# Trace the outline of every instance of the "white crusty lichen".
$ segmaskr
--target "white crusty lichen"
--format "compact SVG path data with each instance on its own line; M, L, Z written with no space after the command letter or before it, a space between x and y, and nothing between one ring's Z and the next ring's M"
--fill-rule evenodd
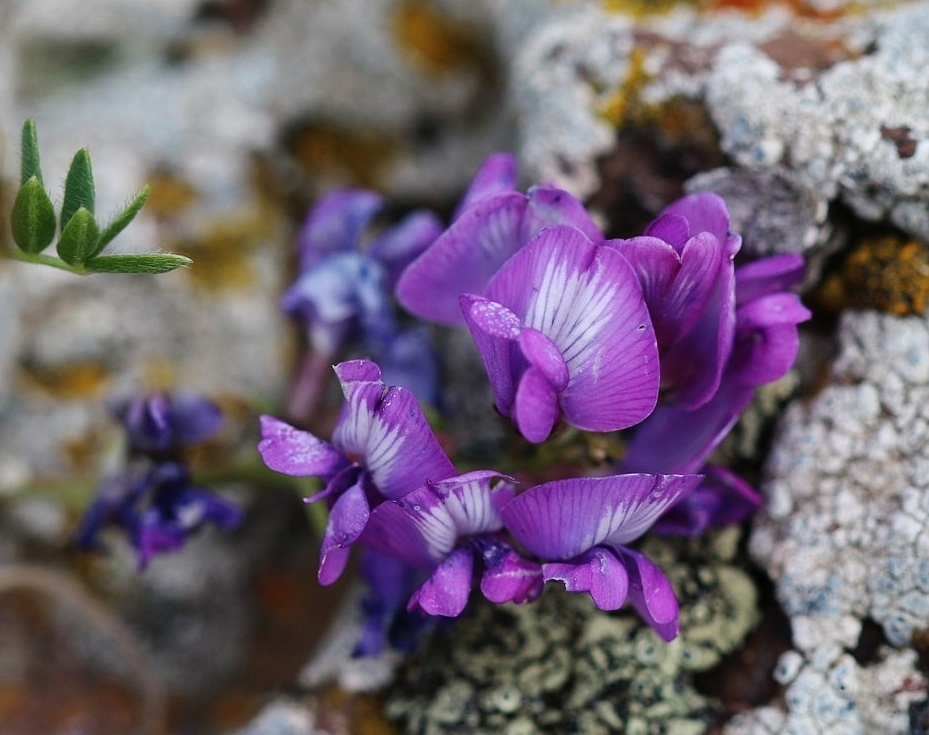
M917 668L916 652L908 647L912 635L929 625L929 461L924 454L929 437L929 325L924 317L901 318L875 312L849 312L843 316L838 335L839 350L828 386L807 402L795 402L786 412L766 469L766 507L758 517L750 542L750 552L774 579L777 596L791 620L795 650L783 655L776 675L787 688L780 724L773 725L778 716L758 710L732 723L728 735L765 731L781 733L905 733L908 705L925 696L925 680ZM881 645L872 661L859 663L851 656L867 619L880 625L889 645Z
M706 101L721 135L722 147L740 166L757 169L785 163L829 198L839 197L864 219L875 220L887 217L917 237L929 238L929 147L924 142L929 136L929 123L923 111L929 106L929 79L920 71L929 65L929 47L925 42L929 29L929 3L916 1L889 12L874 12L848 23L850 58L809 75L805 83L800 83L763 49L745 42L733 42L720 50L707 83Z

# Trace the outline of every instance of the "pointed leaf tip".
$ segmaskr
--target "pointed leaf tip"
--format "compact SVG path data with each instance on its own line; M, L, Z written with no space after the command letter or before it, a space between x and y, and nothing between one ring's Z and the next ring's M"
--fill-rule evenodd
M11 228L14 241L22 251L31 254L39 253L50 245L54 237L57 225L53 204L38 177L33 175L22 186L14 202L10 217Z
M111 221L101 233L93 254L95 256L104 250L108 244L128 226L140 212L150 195L150 187L146 184L127 206Z
M109 255L96 256L86 262L86 267L89 271L103 273L142 274L159 274L166 273L181 267L186 267L192 264L192 260L184 256L168 253L145 253L141 254Z
M24 185L33 177L37 178L39 183L43 184L40 168L40 164L36 125L34 119L30 118L25 121L23 125L21 139L21 184Z
M86 209L93 216L95 204L95 195L90 156L86 148L81 148L73 158L65 181L64 200L62 206L60 223L63 232L76 212L81 208Z

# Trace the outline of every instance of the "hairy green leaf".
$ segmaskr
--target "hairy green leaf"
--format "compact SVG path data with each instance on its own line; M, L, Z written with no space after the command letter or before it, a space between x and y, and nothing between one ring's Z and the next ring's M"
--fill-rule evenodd
M57 247L58 255L67 263L73 265L80 265L85 263L92 255L99 237L99 230L92 213L81 206L72 216L62 231Z
M106 227L102 232L96 245L95 251L93 255L100 253L115 237L121 233L138 214L143 207L149 196L150 189L147 184L137 195Z
M39 183L43 184L40 168L40 164L36 125L34 120L30 118L23 124L21 140L21 184L24 185L33 177L37 178Z
M95 195L90 157L87 149L82 149L77 152L72 160L65 182L64 199L62 206L60 223L63 232L74 215L82 207L92 215L94 213Z
M141 274L156 274L165 273L179 268L188 266L192 263L191 259L184 256L168 253L146 253L142 254L108 255L100 255L86 262L85 266L90 271L106 273Z
M54 237L57 225L53 204L38 177L34 175L23 184L15 199L10 218L13 239L21 250L30 254L39 253L50 245Z

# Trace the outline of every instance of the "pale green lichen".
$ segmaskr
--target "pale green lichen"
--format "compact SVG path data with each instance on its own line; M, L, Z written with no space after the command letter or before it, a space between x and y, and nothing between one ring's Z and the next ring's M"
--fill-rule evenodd
M610 614L597 610L586 595L570 595L553 585L534 606L498 606L476 603L472 614L447 632L434 636L401 674L385 709L390 718L400 721L409 735L458 734L542 735L549 734L701 735L714 720L717 705L694 689L691 674L711 668L740 644L757 620L756 591L750 578L734 561L740 531L733 529L698 540L649 540L643 549L664 567L680 595L682 635L669 645L629 611Z

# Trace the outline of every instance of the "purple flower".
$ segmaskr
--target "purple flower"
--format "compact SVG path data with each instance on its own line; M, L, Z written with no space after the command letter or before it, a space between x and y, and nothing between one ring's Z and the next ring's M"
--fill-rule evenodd
M113 524L122 527L137 550L139 568L143 570L156 554L180 549L189 535L208 522L229 530L239 527L243 519L242 511L236 506L201 488L194 487L188 470L181 464L174 462L160 462L153 464L147 462L105 479L96 498L86 513L76 537L78 545L92 550L99 547L98 535L106 524Z
M701 469L712 452L727 435L751 400L759 386L782 377L795 361L799 348L798 324L809 319L810 313L795 294L783 291L802 279L803 261L800 256L788 254L756 261L735 270L735 321L733 345L724 369L720 386L710 401L693 410L677 405L660 405L651 416L636 429L623 464L624 472L707 472L707 480L700 490L681 502L691 506L674 510L677 515L690 517L690 533L699 533L708 525L719 525L745 519L760 503L758 495L730 473L719 474L719 469ZM674 522L675 529L684 526L679 520ZM724 503L718 496L719 492L728 500ZM733 504L742 512L733 512Z
M361 541L365 546L429 573L425 581L411 596L408 607L434 615L454 617L464 611L472 586L476 560L483 564L481 588L485 595L494 602L524 602L536 598L541 590L541 574L538 565L523 559L509 545L500 533L503 526L499 508L514 497L512 479L491 471L478 471L436 482L430 482L401 498L383 503L373 510Z
M433 406L438 405L440 400L440 388L439 373L435 351L425 329L415 327L404 331L399 331L378 350L377 359L382 371L383 379L386 384L400 386L410 389L419 400Z
M561 580L568 591L589 593L600 610L616 610L629 601L642 617L667 641L678 634L678 604L671 585L660 569L643 554L626 546L646 532L659 516L701 481L699 475L662 475L632 474L554 481L531 488L503 506L500 513L506 527L524 548L542 560L542 576L545 581Z
M735 325L734 258L741 245L741 238L729 232L729 215L724 201L716 194L702 193L684 197L671 204L648 227L643 236L625 240L613 240L605 243L623 254L633 266L640 280L654 324L661 358L661 380L663 391L672 394L675 401L686 408L696 408L710 400L718 388L731 350Z
M653 531L659 534L694 536L701 534L711 527L719 527L740 523L751 515L760 507L761 498L755 490L738 475L723 467L709 464L702 469L705 476L701 483L689 493L685 495L656 521Z
M439 235L442 229L440 221L429 212L416 211L366 244L361 238L382 203L381 198L373 192L355 189L340 189L326 196L312 209L298 236L300 276L282 298L282 310L303 322L314 350L333 357L352 340L360 340L364 343L379 342L389 338L396 329L389 296L401 271Z
M111 414L121 423L125 431L131 453L154 455L160 456L173 453L185 447L206 440L219 429L222 423L222 412L216 404L199 394L189 393L172 394L155 393L126 400L113 401L110 405Z
M476 175L450 227L404 271L397 285L397 298L408 311L424 319L446 325L464 326L457 297L465 293L484 295L487 284L504 263L544 228L556 224L567 224L579 229L594 242L600 243L604 238L580 202L567 192L552 186L536 186L523 195L515 190L516 177L515 162L508 154L497 154L487 159Z
M454 469L435 438L414 396L407 388L384 386L378 366L366 359L340 363L335 369L347 403L334 432L331 444L271 417L262 416L262 439L258 448L267 466L284 474L319 477L327 485L323 491L309 498L307 502L325 499L330 508L329 520L322 544L319 578L324 585L334 582L343 572L352 545L363 533L373 508L386 500L401 498L429 481L438 481L455 475Z
M406 610L407 600L416 587L417 571L403 562L365 548L360 568L368 589L361 602L363 619L362 630L354 651L354 656L377 656L388 643L399 650L411 651L418 634L428 627L430 618L417 611L411 613Z
M461 307L490 377L497 409L513 419L520 432L531 442L544 442L560 417L573 426L590 431L610 431L625 428L643 420L654 408L658 392L658 357L654 333L638 281L628 263L615 250L596 245L578 230L567 226L553 226L541 232L505 263L485 287L486 296L467 294L461 297Z

